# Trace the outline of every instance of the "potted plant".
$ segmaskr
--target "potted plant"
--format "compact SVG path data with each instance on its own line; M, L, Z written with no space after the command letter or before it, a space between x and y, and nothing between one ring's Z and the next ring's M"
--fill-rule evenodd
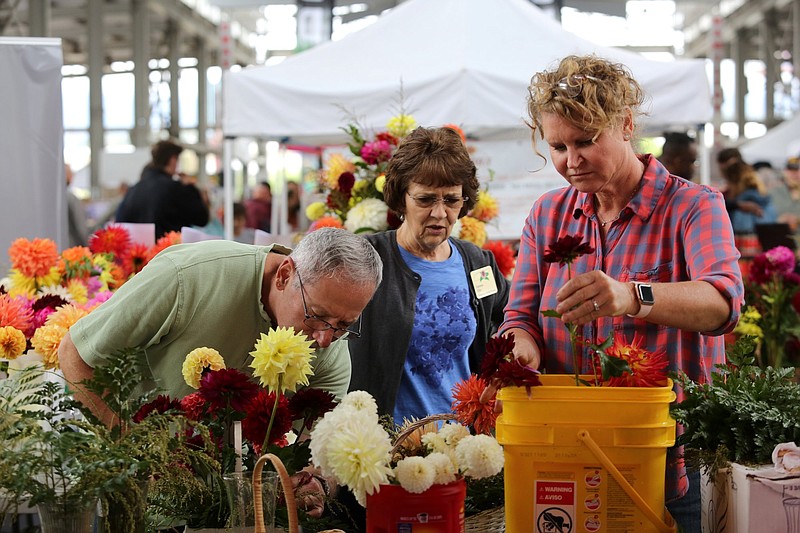
M179 417L164 415L133 424L132 415L149 397L134 393L141 379L142 352L127 350L108 357L106 365L98 366L92 379L82 384L97 393L117 417L118 423L108 428L88 412L84 415L62 384L40 379L45 371L38 366L16 371L0 384L0 490L11 505L37 506L44 523L50 514L59 521L52 531L69 530L64 521L79 511L81 527L90 530L98 500L102 503L106 524L113 531L144 531L144 489L150 477L173 459L174 435L182 421Z
M800 386L793 380L794 368L761 367L756 361L757 338L745 335L740 337L727 351L727 363L716 366L711 383L696 383L683 374L677 374L674 379L684 389L684 399L672 408L672 415L684 428L684 433L678 437L678 444L683 444L688 467L701 468L708 481L700 486L705 495L705 512L709 511L709 493L715 502L722 498L724 508L719 511L736 511L735 506L747 503L731 501L731 508L727 509L725 487L730 487L733 471L744 471L749 467L773 462L773 452L780 443L800 442ZM723 524L711 524L712 531L724 531ZM707 487L708 483L713 483L714 488Z

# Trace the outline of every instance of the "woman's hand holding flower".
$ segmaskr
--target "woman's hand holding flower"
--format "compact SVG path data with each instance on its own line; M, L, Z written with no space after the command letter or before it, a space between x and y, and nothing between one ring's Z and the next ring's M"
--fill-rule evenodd
M620 316L627 313L634 313L638 310L632 284L617 281L598 269L577 275L571 279L560 288L556 296L558 303L556 311L560 313L563 322L579 325L583 325L603 316Z

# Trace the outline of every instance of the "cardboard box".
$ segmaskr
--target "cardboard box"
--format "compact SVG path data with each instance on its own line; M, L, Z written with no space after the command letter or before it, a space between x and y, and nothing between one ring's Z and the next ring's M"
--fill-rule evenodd
M702 510L702 533L755 533L759 532L780 533L800 533L800 476L789 476L777 473L772 465L750 468L733 462L730 467L719 472L716 483L709 483L706 475L702 476L701 484Z

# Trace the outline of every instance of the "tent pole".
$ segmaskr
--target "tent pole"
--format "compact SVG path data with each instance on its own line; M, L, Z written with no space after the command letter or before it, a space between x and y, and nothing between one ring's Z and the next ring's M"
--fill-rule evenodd
M234 178L233 171L231 164L232 160L232 148L233 138L227 136L223 142L223 190L224 198L223 202L224 210L223 220L224 228L224 237L228 240L233 240L233 182Z

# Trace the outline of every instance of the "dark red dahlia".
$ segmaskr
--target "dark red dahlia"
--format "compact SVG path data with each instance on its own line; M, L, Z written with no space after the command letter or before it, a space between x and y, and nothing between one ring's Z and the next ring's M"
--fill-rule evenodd
M487 381L491 380L497 371L501 362L505 360L507 356L511 356L515 345L514 334L510 332L508 334L490 338L486 345L485 353L481 365L480 374L480 378Z
M162 414L172 410L181 410L181 401L170 399L170 397L166 395L160 395L150 402L141 406L132 419L134 423L139 423L152 413L154 412Z
M584 255L594 253L594 248L587 242L582 242L583 238L579 235L567 235L556 240L554 244L546 249L543 257L544 261L552 263L557 262L562 266L572 263L578 257Z
M343 172L338 179L338 189L349 198L353 187L355 183L355 177L353 173L349 172Z
M260 453L275 402L276 395L261 388L256 396L246 409L246 416L242 423L242 435L253 444L256 452ZM288 406L288 401L283 394L278 401L278 407L270 434L269 444L275 444L282 447L288 444L285 436L292 426L292 418Z
M305 427L310 430L314 422L336 406L335 396L329 392L314 388L304 388L297 391L295 395L290 398L288 402L288 406L293 420L303 419Z
M199 392L208 403L211 409L224 409L229 407L237 411L244 412L257 393L259 388L247 375L234 368L227 368L214 371L204 372L200 381Z

